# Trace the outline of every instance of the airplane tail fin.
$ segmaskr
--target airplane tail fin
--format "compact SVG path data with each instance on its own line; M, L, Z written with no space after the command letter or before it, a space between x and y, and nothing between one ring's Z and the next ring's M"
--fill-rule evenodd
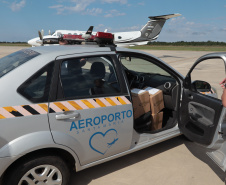
M150 19L144 27L140 30L141 32L141 37L151 41L157 39L166 21L167 20L174 17L180 16L182 14L167 14L169 15L154 16L150 16L149 19Z
M94 26L90 26L86 33L87 34L91 35L93 30Z

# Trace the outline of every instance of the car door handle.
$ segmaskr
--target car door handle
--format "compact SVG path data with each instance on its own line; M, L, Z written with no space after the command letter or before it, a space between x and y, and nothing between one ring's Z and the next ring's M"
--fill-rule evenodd
M56 119L59 120L61 120L73 118L78 118L80 114L81 113L73 112L75 113L67 114L62 114L56 115Z

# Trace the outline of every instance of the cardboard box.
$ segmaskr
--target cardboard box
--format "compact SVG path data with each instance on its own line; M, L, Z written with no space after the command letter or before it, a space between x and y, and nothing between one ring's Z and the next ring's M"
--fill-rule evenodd
M151 125L151 129L152 131L157 130L162 128L163 114L163 112L160 112L156 114L152 114L151 121L152 121Z
M150 111L150 100L149 93L146 91L141 89L137 89L135 88L131 90L133 104L134 116L135 119L138 118L144 114Z
M164 107L163 93L162 90L161 90L154 88L150 87L147 87L143 89L147 91L148 91L150 96L150 100L151 112L152 114L156 114L161 111Z

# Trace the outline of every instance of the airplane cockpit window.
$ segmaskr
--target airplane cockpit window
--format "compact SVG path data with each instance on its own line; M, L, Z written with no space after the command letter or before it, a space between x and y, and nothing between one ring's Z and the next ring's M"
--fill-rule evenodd
M77 35L77 33L75 33L72 35Z
M57 32L57 36L60 36L62 33L61 32Z

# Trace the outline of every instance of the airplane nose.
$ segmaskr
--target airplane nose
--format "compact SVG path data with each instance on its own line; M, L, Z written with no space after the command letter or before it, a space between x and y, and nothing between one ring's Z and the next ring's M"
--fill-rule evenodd
M34 46L35 42L34 43L34 39L30 39L32 40L27 41L28 44L32 46Z
M34 44L33 43L32 40L29 40L27 43L30 45Z
M37 38L33 39L32 39L27 42L28 44L34 47L35 46L40 46L40 44L35 41L40 40Z

